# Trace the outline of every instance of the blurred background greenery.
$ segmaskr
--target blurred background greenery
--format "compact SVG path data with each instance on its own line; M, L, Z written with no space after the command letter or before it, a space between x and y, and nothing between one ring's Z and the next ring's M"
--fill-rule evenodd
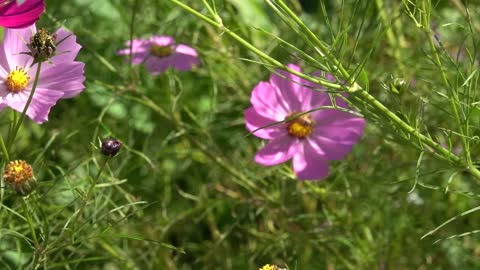
M476 212L458 218L424 239L420 238L447 220L478 205L478 181L421 151L401 139L379 119L369 119L365 135L345 161L331 163L331 175L322 182L298 182L291 171L289 164L268 168L254 164L253 157L263 141L247 134L242 113L248 106L251 88L271 72L262 65L244 59L259 60L253 54L219 31L193 17L166 0L47 0L47 10L37 25L53 30L63 25L74 32L83 48L78 59L86 63L86 91L77 98L61 101L52 109L49 122L39 126L29 121L18 137L12 156L33 162L39 184L36 218L46 252L33 248L11 231L29 235L26 223L5 208L18 210L22 207L17 197L7 190L0 217L0 269L21 269L28 266L35 251L43 258L39 269L256 269L269 262L292 269L480 269L478 237L474 234L480 225ZM444 108L447 101L440 93L441 81L426 49L424 37L397 1L304 1L289 0L289 4L322 40L332 44L336 35L346 35L340 47L346 67L368 59L365 66L371 93L409 122L426 124L431 136L454 148L459 146L459 139L446 140L452 116ZM314 52L260 0L216 0L215 5L225 25L283 63L300 63L300 58L266 32L276 35L308 52ZM432 16L449 74L461 84L460 74L476 74L479 39L477 30L480 5L470 3L468 17L459 1L435 1ZM202 65L189 72L170 71L153 77L141 65L132 67L116 54L130 38L132 14L135 10L133 36L170 35L179 43L189 44L199 51ZM98 138L115 137L123 141L124 149L112 161L84 215L66 239L56 242L65 224L82 202L78 191L85 188L98 163ZM403 79L410 85L397 95L389 86L393 78ZM184 0L192 7L207 14L201 0ZM479 117L475 108L471 116L477 124ZM8 119L10 111L4 110L1 119Z

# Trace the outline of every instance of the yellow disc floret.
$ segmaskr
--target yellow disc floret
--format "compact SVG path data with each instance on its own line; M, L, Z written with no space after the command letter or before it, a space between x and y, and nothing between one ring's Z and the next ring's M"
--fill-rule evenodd
M15 70L11 71L8 75L5 83L6 87L9 92L18 93L25 89L27 86L29 82L30 78L27 74L25 70L22 68L16 68Z
M303 139L312 133L315 122L311 117L309 114L304 114L286 122L287 124L287 130L289 134L290 135L296 137L300 139ZM288 118L295 117L291 115L286 118Z
M164 46L156 45L152 45L150 49L151 54L152 54L160 58L167 57L173 54L173 50L171 46Z
M272 265L269 264L265 265L261 268L258 270L276 270L278 269L276 265Z

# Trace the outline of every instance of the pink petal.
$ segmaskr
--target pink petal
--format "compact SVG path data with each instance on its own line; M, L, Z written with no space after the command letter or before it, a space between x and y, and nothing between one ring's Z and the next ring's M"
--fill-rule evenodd
M168 59L169 57L164 58L160 58L152 55L149 55L146 59L145 64L146 68L154 75L157 75L162 73L165 72L170 65L170 61Z
M304 140L301 144L302 147L299 147L299 151L296 152L293 156L293 169L298 178L302 180L319 180L323 179L327 177L329 172L328 160L323 154L310 145L308 141Z
M249 107L245 112L245 120L247 129L252 132L255 131L252 135L265 139L272 139L288 135L284 124L282 123L272 126L268 127L264 127L276 122L274 119L264 117L257 113L253 107Z
M193 48L183 44L177 44L179 45L175 46L175 50L177 54L189 55L194 57L198 57L198 55L197 51Z
M366 122L364 118L354 117L350 116L350 118L341 119L337 121L333 121L326 125L316 125L312 136L319 136L330 139L334 141L340 141L346 143L356 144L363 133Z
M270 77L269 82L277 88L278 94L277 94L285 104L287 111L292 112L301 112L301 102L299 99L299 92L303 91L303 87L299 84L303 81L297 76L282 70L277 70L276 73L278 74L273 73ZM300 67L289 63L288 67L296 71L300 71Z
M149 54L151 44L150 40L140 39L136 39L132 41L132 63L135 64L139 64L143 63ZM130 53L130 42L129 40L126 44L127 48L122 50L117 51L117 55L129 55Z
M174 41L173 37L167 36L154 36L149 39L149 40L151 44L155 44L161 46L168 46L174 44L175 41Z
M11 28L24 28L29 26L33 24L39 17L44 10L45 6L43 0L29 0L19 6L15 1L14 1L0 8L0 26Z
M304 91L301 92L302 111L306 111L323 106L327 106L331 104L330 98L327 92L325 87L321 86L322 85L315 84L309 81L303 80L304 87L303 88ZM330 80L334 81L334 78L329 74L323 75L321 71L317 71L310 74L316 77L324 77Z
M288 114L294 112L289 110L289 106L283 96L281 96L277 87L270 84L270 83L262 81L255 86L252 92L250 101L253 106L258 113L263 116L269 118L274 119L277 121L283 121Z
M184 71L192 69L194 66L198 66L200 63L199 61L197 52L192 48L182 44L181 44L175 47L175 49L176 53L169 57L169 60L172 66L176 69L180 71Z
M62 28L61 28L56 32L57 36L56 42L58 43L56 51L56 55L50 60L54 63L69 62L74 61L80 50L81 46L76 42L76 36Z
M258 151L255 157L255 161L260 164L266 166L271 166L276 165L282 163L291 159L296 150L298 146L298 140L290 136L285 136L271 140L268 144Z
M65 62L67 63L53 64L48 64L50 67L44 70L43 67L47 63L42 64L42 68L40 71L40 77L38 85L38 88L47 89L49 91L53 91L62 93L62 98L69 98L73 97L77 95L85 89L84 84L85 79L84 72L84 63L80 62ZM37 65L36 65L29 74L35 72ZM35 75L32 76L32 80Z
M198 57L193 55L180 53L175 53L167 57L160 58L150 54L145 62L146 67L151 73L155 75L163 73L167 68L171 67L177 70L182 71L190 70L195 66L199 65L199 61ZM191 52L183 48L189 53Z
M18 29L6 29L5 31L3 45L6 58L8 62L9 69L8 72L9 72L16 67L28 67L33 61L31 56L20 53L30 52L26 45L26 43L30 41L31 36L36 33L36 29L34 25L28 28Z
M332 122L337 122L343 120L358 117L348 112L342 111L338 109L320 109L311 113L312 118L316 121L318 125L322 126ZM329 97L328 94L325 94L326 98L323 100L322 104L316 104L318 105L311 108L317 108L323 106L333 106ZM340 108L349 108L345 101L338 97L334 97L335 99L336 106Z
M309 136L308 140L310 145L314 148L314 150L325 155L328 160L342 160L352 149L354 144L356 144L356 141L344 140L346 141L334 140L329 138L318 136ZM358 142L359 137L357 137Z
M38 123L42 123L48 120L48 114L51 107L55 105L57 100L61 98L62 94L61 92L44 90L42 89L37 89L35 93L31 103L27 110L27 116L34 121ZM30 92L28 91L23 91L14 95L10 93L4 98L3 103L4 104L19 112L22 112L25 106L29 96Z

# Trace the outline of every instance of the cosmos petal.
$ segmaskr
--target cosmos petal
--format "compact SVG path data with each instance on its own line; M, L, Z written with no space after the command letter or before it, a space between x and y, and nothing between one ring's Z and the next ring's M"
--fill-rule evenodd
M279 137L288 135L284 124L279 124L271 126L267 126L277 122L273 119L267 118L257 113L253 107L249 107L245 112L245 120L247 129L254 135L261 138L266 139L273 139Z
M56 40L57 44L56 55L50 59L53 63L72 62L76 57L81 49L81 45L76 42L76 37L73 33L69 32L62 28L61 28L56 32L57 36Z
M256 110L258 114L268 118L274 119L277 121L283 121L287 115L291 112L288 107L285 100L279 94L276 87L267 82L259 82L254 88L252 92L250 101L253 106Z
M39 19L39 17L43 12L45 7L44 0L28 0L20 5L14 1L8 4L1 3L2 5L0 9L0 26L8 28L24 28L29 26Z
M52 91L62 92L62 98L70 98L75 96L79 94L85 88L83 83L85 79L84 74L84 63L80 62L65 62L63 63L57 64L44 71L45 70L40 70L40 78L38 88L48 89Z
M257 153L255 157L255 161L260 164L266 166L271 166L280 164L291 159L297 147L296 139L289 136L283 136L285 137L276 138L272 140L265 146L260 150Z
M31 52L26 45L34 33L36 33L36 29L34 25L28 28L18 29L5 29L3 44L5 55L8 63L8 67L3 67L9 72L17 67L28 67L33 61L32 57L23 53Z
M299 77L288 72L283 70L278 70L271 75L269 81L276 90L279 101L287 101L282 105L290 112L299 112L301 109L301 100L299 100L300 94L303 90L303 87L299 84L303 81ZM291 69L300 72L300 67L294 64L290 64L287 66Z
M138 64L145 63L146 68L151 74L156 75L163 73L170 67L180 71L186 71L191 69L200 64L198 54L195 49L186 45L182 44L175 45L175 41L173 37L167 36L154 36L147 39L133 39L131 51L130 53L130 42L127 42L127 48L117 51L117 55L128 55L132 54L132 64ZM155 45L160 46L170 46L174 49L173 54L163 57L156 56L150 53L150 48Z
M326 156L319 152L314 148L306 141L304 141L299 148L297 152L294 153L293 158L293 169L295 173L300 180L319 180L323 179L327 177L329 173L329 169L328 160Z

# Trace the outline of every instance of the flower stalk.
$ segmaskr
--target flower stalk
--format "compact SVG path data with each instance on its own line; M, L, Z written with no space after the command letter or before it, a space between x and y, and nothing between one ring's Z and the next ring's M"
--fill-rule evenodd
M277 8L280 8L295 22L302 32L306 34L309 39L315 43L317 52L329 63L330 70L334 75L338 74L347 80L348 84L342 85L336 83L330 82L295 71L268 55L234 32L229 29L219 20L214 20L178 0L169 0L174 4L207 23L217 28L247 48L269 64L276 68L282 69L301 78L331 89L344 91L356 97L373 108L378 113L390 120L393 125L408 134L410 134L422 145L428 146L436 157L448 161L457 166L465 170L478 179L480 179L480 172L472 163L469 156L464 162L461 158L442 146L431 138L423 134L417 129L413 127L404 121L359 85L354 79L330 52L328 46L320 40L282 0L276 0L275 3L271 0L266 0L269 5L273 7L276 12L282 12ZM457 107L453 103L452 106Z
M32 101L39 81L41 66L42 66L42 62L38 62L38 66L36 71L35 76L30 94L23 110L18 121L15 125L13 131L12 136L9 140L8 146L10 147L13 143L18 132L22 124L27 112L28 108L30 105Z

